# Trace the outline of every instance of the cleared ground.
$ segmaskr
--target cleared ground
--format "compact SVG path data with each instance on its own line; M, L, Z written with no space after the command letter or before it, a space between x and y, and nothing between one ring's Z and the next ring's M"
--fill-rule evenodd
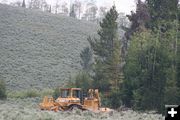
M71 112L56 112L58 113L53 112L43 111L39 110L38 105L41 99L37 98L28 98L26 99L9 99L6 101L0 101L0 120L164 120L164 119L161 114L160 116L159 114L139 113L132 111L133 110L119 112L115 111L114 112L110 114L100 113L94 113L87 111L83 111L83 112L79 110L75 110Z

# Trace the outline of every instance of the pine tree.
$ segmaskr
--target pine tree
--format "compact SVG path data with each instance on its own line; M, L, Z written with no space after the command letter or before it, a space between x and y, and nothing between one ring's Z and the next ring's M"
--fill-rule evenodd
M84 72L81 72L75 76L75 87L80 88L81 88L86 91L87 90L91 88L92 88L92 79L89 75L88 73L83 71Z
M167 68L169 68L170 67L168 54L166 50L162 45L159 30L156 34L150 31L145 31L141 33L137 33L132 39L126 60L126 64L124 72L125 76L124 88L123 92L127 95L123 95L123 102L129 105L126 106L134 105L133 106L134 108L142 110L156 110L160 111L163 109L164 105L165 87L167 79L168 81L167 74Z
M180 43L178 43L178 47L177 56L177 69L176 67L177 75L177 85L180 91ZM179 98L180 100L180 95Z
M180 0L146 0L149 10L150 14L151 20L149 23L149 28L154 29L152 28L156 27L156 29L161 21L162 20L170 21L175 20L177 16L176 16L178 9L178 1Z
M137 4L136 5L136 10L135 14L134 12L131 12L131 15L127 15L127 16L129 20L129 22L130 20L132 24L131 24L130 28L125 28L126 31L125 36L128 41L133 34L134 33L140 31L144 28L145 28L147 23L149 22L150 18L150 13L149 13L147 4L143 2L140 0L138 0Z
M93 39L89 38L88 41L89 39L90 44L95 55L95 59L94 72L95 74L94 79L94 83L95 87L100 89L102 91L106 92L111 90L114 89L114 86L116 89L120 86L116 85L118 84L120 77L119 78L120 71L119 66L121 65L120 62L120 41L118 38L117 33L118 29L116 19L117 21L118 15L115 6L113 6L107 14L100 24L101 29L98 31L99 39ZM115 87L115 86L119 86L118 87Z
M23 0L22 7L26 8L25 0Z
M69 16L75 18L76 18L75 7L74 3L71 8Z
M6 94L6 86L4 81L2 80L0 80L0 99L6 99L7 95Z
M100 24L101 29L98 32L99 37L100 35L100 39L95 39L93 42L90 38L89 41L95 53L96 56L97 54L97 59L98 57L100 61L104 62L108 60L110 58L111 58L113 52L114 42L117 36L117 31L118 29L116 19L117 21L118 15L118 14L115 8L115 6L114 5L112 9L110 9L110 10L105 17Z
M177 48L178 46L177 51L177 58L176 56L177 64L176 70L177 72L177 78L176 76L177 80L177 84L180 90L180 40L178 41L178 45ZM180 100L180 97L179 98Z
M125 31L124 38L123 36L122 43L122 52L123 62L127 53L128 46L132 36L133 36L134 33L138 32L143 31L144 28L147 28L147 24L150 20L150 13L149 13L147 4L143 2L140 0L138 0L137 4L136 5L136 12L131 12L131 15L127 15L128 18L131 23L131 24L130 28L127 28L123 26L122 27Z
M50 14L51 12L51 4L48 11Z
M90 72L90 71L92 68L92 61L93 63L92 58L92 54L93 56L91 49L88 47L87 47L83 49L83 52L82 50L80 54L81 60L81 65L83 68L83 70L87 71L85 72Z

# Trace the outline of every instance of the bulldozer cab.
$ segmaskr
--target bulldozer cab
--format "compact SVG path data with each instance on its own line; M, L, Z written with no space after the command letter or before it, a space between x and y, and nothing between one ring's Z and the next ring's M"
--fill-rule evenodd
M81 98L81 89L79 88L64 88L62 89L61 90L61 97L64 98Z

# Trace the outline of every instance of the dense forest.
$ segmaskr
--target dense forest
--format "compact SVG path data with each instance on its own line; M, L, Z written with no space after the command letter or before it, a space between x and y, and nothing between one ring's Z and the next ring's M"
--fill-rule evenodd
M81 60L82 70L75 78L75 83L69 83L69 85L84 88L84 89L91 88L97 88L101 91L103 104L116 108L120 106L124 106L132 108L136 110L154 110L161 113L164 110L165 104L180 104L180 91L179 93L180 85L180 46L180 25L179 27L180 19L180 7L177 0L147 0L144 2L138 0L136 7L136 11L127 16L131 24L130 28L122 27L126 31L121 40L118 34L118 24L117 22L118 14L114 5L107 13L105 17L99 24L101 28L97 31L98 37L97 38L89 37L88 39L90 46L84 49L80 54Z

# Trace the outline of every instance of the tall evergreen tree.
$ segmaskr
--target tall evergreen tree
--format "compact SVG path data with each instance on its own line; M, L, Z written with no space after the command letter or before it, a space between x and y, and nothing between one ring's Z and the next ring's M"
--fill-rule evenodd
M25 0L23 0L22 5L22 7L26 8Z
M166 49L161 46L161 40L160 35L159 33L155 34L154 33L149 31L144 31L146 32L138 33L131 39L133 39L130 44L130 49L129 47L128 55L126 60L125 73L124 91L126 95L123 97L124 103L128 104L128 106L132 105L137 109L156 110L160 111L164 107L164 103L165 87L167 79L167 68L169 68L169 57L168 57Z
M138 0L137 4L136 5L136 12L131 12L131 15L127 15L128 18L131 23L131 24L130 28L126 28L125 30L126 30L125 36L127 40L128 38L128 41L133 34L134 33L140 31L141 31L142 28L146 27L147 22L150 20L150 15L148 9L147 4L143 2L140 0Z
M80 54L81 60L81 65L83 68L83 70L87 71L85 72L90 72L90 71L92 67L92 61L93 63L92 58L92 54L93 56L91 49L88 47L87 47L83 49L83 52L82 50Z
M125 30L125 34L122 40L122 54L123 60L124 60L127 53L127 49L128 49L129 42L134 33L142 31L143 29L147 27L147 24L150 20L150 15L148 9L147 4L143 2L140 0L138 0L136 6L136 12L131 12L131 15L127 15L128 18L131 23L131 24L130 28L127 28L123 26L121 27Z
M6 91L6 86L4 81L2 80L0 80L0 99L6 99L7 98Z
M170 20L175 20L177 16L178 8L178 1L180 0L146 0L150 14L151 17L151 21L149 23L149 28L153 29L153 27L157 27L161 20L172 21Z
M70 13L69 16L75 18L76 18L75 7L74 3L70 9Z
M166 86L166 95L165 100L166 104L180 104L179 100L180 96L180 91L179 93L180 87L179 70L179 58L180 54L178 53L179 51L179 43L180 39L179 32L179 25L178 21L171 21L171 22L167 24L171 25L170 30L169 28L165 35L165 38L162 38L167 41L167 45L165 45L170 58L170 66L171 67L167 68L168 72L169 75L167 76L168 80Z
M50 4L48 12L51 13L51 9L52 11L51 6Z
M177 69L177 83L180 90L180 43L178 43L178 47L177 56L177 66L176 71ZM179 98L180 100L180 97Z
M118 38L117 33L118 29L117 22L118 14L114 5L107 14L100 24L101 29L98 31L99 39L93 39L89 38L89 41L93 51L95 55L95 59L94 72L95 73L94 80L94 85L102 91L110 91L116 82L114 81L119 81L120 71L118 66L120 66L120 41Z

